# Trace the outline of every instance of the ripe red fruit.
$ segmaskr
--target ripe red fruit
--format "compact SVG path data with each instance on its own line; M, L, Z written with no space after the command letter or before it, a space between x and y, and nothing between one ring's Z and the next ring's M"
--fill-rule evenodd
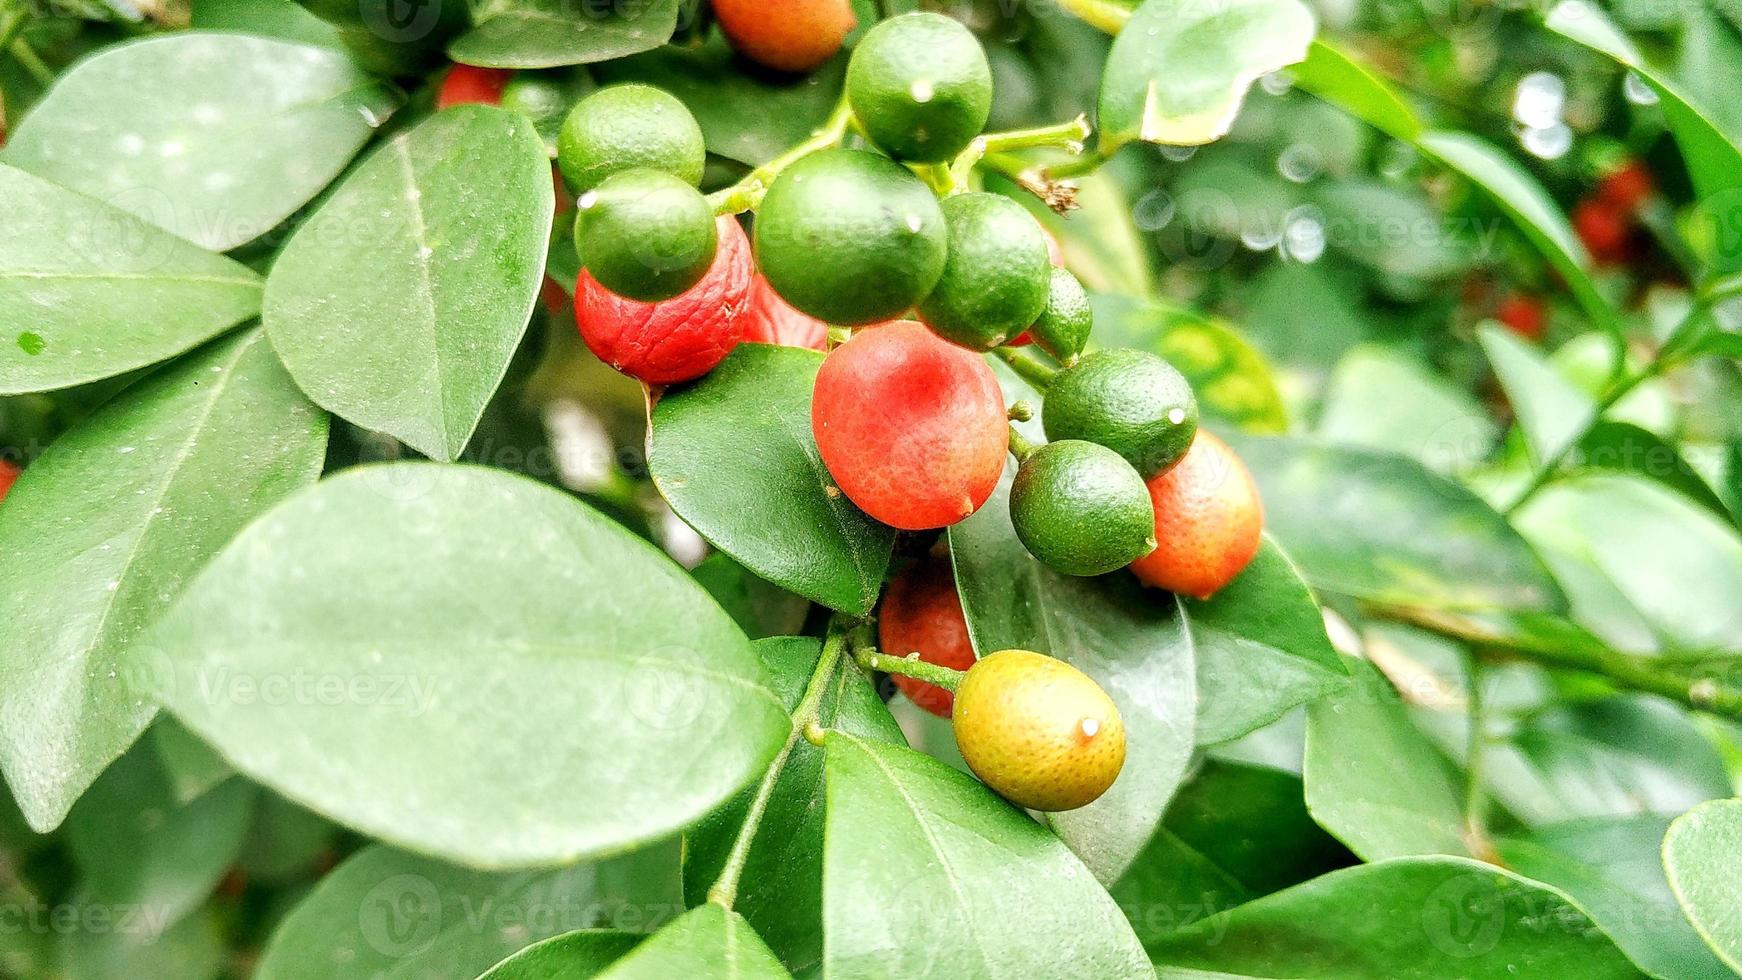
M1648 169L1637 160L1629 160L1619 168L1601 178L1597 187L1597 197L1625 212L1635 212L1655 191L1655 183Z
M1578 236L1597 264L1618 264L1625 261L1631 253L1632 223L1628 213L1609 202L1595 198L1589 198L1577 204L1572 215L1572 223Z
M1511 292L1504 296L1495 311L1495 318L1519 336L1532 341L1541 340L1546 320L1546 309L1541 299L1533 295Z
M873 518L900 529L919 530L949 526L969 516L990 497L1004 469L1008 440L1007 415L1001 390L988 364L979 356L939 338L917 321L898 321L860 331L828 355L818 375L813 392L812 428L825 467L848 498Z
M893 578L886 589L879 615L879 647L885 653L899 658L917 652L923 661L957 670L967 670L976 660L950 564L946 560L928 559ZM950 691L935 685L900 675L891 675L898 689L922 709L946 719L951 717L954 697Z
M1187 453L1176 465L1147 482L1156 513L1156 550L1131 564L1130 570L1145 584L1205 600L1237 577L1260 549L1263 523L1262 505L1256 484L1244 464L1227 444L1201 427Z
M754 277L748 306L743 316L745 322L744 341L821 350L827 350L828 325L796 309L781 298L762 275L758 274Z
M714 368L743 338L754 267L749 241L735 218L723 215L717 222L718 245L713 263L700 281L680 295L658 303L644 303L611 293L583 269L576 284L575 307L580 334L592 352L615 370L650 384L669 384L696 378Z
M749 59L767 67L790 72L807 72L820 66L838 52L846 35L856 26L857 19L848 0L792 0L776 5L760 0L713 0L714 15L734 49Z
M0 460L0 499L4 498L20 474L19 468L13 464L4 460Z
M500 104L503 91L515 73L509 70L484 68L467 65L456 64L450 70L437 93L435 104L438 110L461 104L477 103L495 106Z

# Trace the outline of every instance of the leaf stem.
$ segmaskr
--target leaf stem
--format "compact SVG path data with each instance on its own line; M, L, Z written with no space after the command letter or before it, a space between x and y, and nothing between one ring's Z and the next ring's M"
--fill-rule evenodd
M738 885L761 822L766 813L775 786L797 742L819 718L823 696L840 663L850 634L839 618L832 621L819 658L800 701L791 714L791 731L759 783L720 876L709 890L707 900L730 911L737 896Z
M1466 698L1469 727L1465 765L1464 806L1465 838L1472 853L1494 863L1495 852L1489 836L1487 824L1487 798L1484 783L1486 748L1486 705L1482 690L1484 663L1479 655L1472 655L1470 662L1469 685Z
M789 166L812 153L840 145L854 118L844 92L831 114L822 126L809 137L768 162L756 168L737 183L707 196L717 215L736 214L755 209L776 177Z
M1009 426L1008 445L1009 451L1017 460L1019 464L1027 460L1039 448L1023 436L1014 426Z
M1006 346L993 349L992 353L1004 361L1020 376L1044 391L1052 382L1059 371L1013 349Z
M966 673L920 660L917 651L901 658L880 652L867 642L853 644L853 656L860 666L869 671L879 671L908 677L936 685L952 692L956 691Z

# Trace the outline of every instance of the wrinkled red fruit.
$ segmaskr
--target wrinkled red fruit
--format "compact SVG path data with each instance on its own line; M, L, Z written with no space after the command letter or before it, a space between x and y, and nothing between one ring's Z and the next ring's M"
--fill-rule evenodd
M713 263L698 284L676 297L657 303L645 303L622 297L601 286L584 268L576 284L576 320L583 340L596 356L618 371L649 384L668 384L696 378L714 368L743 338L754 269L750 245L738 221L729 215L720 217L717 224L718 245Z
M1592 198L1580 202L1573 211L1572 223L1578 236L1597 264L1618 264L1626 261L1631 252L1632 222L1628 214L1614 205L1605 201Z
M1532 341L1541 340L1547 314L1543 303L1538 297L1520 293L1508 293L1501 301L1496 309L1495 318L1517 335Z
M956 523L976 511L992 493L1004 468L1008 437L1007 418L1001 390L989 366L980 356L944 341L916 321L899 321L863 330L829 354L819 372L813 394L812 427L823 461L842 492L871 517L905 531L938 528Z
M965 671L976 662L971 640L949 561L929 559L892 578L887 588L879 615L879 648L886 654L901 657L917 652L925 662ZM954 695L942 687L899 675L891 675L898 689L922 709L946 719L951 717Z
M744 341L821 350L826 350L828 329L825 323L797 310L780 297L762 275L756 274L752 285L749 303L744 315L745 326Z
M1634 212L1655 192L1654 181L1649 171L1638 160L1630 160L1622 166L1606 175L1598 182L1597 196L1602 200L1625 212Z
M20 468L9 462L0 459L0 500L5 497L20 474Z
M461 104L475 103L496 106L500 104L503 91L515 73L509 70L483 68L456 64L449 72L437 93L435 104L438 110Z

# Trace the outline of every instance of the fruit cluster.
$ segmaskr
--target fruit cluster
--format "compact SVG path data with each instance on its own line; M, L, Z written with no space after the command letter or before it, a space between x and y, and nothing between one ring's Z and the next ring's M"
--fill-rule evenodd
M814 383L811 424L819 455L838 490L871 517L905 532L945 528L974 514L995 493L1011 454L1019 461L1008 499L1014 532L1037 560L1064 576L1098 576L1127 568L1148 585L1207 598L1238 574L1260 547L1261 509L1253 481L1229 447L1199 427L1198 407L1187 379L1155 354L1125 348L1085 353L1094 319L1086 289L1056 258L1056 246L1034 215L1013 198L970 188L975 165L998 134L982 135L991 109L992 77L984 51L969 30L950 18L921 12L885 20L864 35L850 58L842 107L819 135L728 188L704 195L706 137L682 101L655 87L624 83L595 91L568 111L557 140L557 168L576 199L574 239L581 263L574 304L581 336L601 361L652 386L680 383L708 373L741 341L786 343L828 350ZM893 585L883 618L883 647L968 673L955 704L959 742L970 765L994 788L1037 810L1081 806L1109 786L1123 759L1123 729L1106 694L1073 667L1032 653L1001 653L974 663L947 571L926 573L923 585ZM1009 423L1028 409L1009 405L984 352L996 352L1045 390L1040 420L1048 442L1033 446ZM818 52L747 32L731 4L715 4L727 32L745 53L784 69L814 65ZM929 711L950 714L948 693L904 678L903 686ZM1030 732L1029 765L1007 765L1008 731ZM501 93L501 78L449 79L464 92ZM1033 345L1059 366L1012 349ZM828 24L837 45L852 21ZM735 214L755 213L748 238Z

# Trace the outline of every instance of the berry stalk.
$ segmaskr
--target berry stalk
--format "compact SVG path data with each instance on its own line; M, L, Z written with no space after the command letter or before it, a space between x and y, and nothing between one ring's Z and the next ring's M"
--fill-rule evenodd
M905 657L892 656L878 651L868 642L853 644L853 655L857 663L866 670L900 675L922 681L955 692L967 673L920 660L917 652Z
M837 146L842 142L854 119L844 93L829 118L810 138L795 145L784 153L754 170L737 183L707 196L717 215L736 214L755 209L776 177L789 166L812 153Z

